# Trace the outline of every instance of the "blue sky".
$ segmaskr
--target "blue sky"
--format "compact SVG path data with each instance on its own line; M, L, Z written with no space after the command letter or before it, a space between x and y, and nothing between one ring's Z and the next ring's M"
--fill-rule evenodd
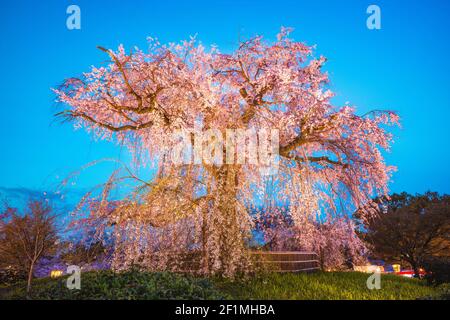
M95 141L83 130L75 131L70 124L60 125L52 115L58 110L50 88L56 86L66 78L87 71L91 65L99 65L106 60L104 53L96 49L97 45L115 48L122 42L127 48L135 45L145 49L147 36L157 36L161 42L178 41L196 34L205 45L217 44L223 52L235 48L238 39L261 34L272 39L282 25L295 28L294 39L317 45L316 53L328 57L327 69L330 73L333 91L337 94L336 103L351 102L361 114L371 109L394 109L401 115L403 129L395 130L396 140L391 153L386 155L387 161L399 168L390 187L393 191L422 192L429 190L450 193L449 138L450 95L449 90L450 62L449 58L450 2L438 0L428 1L363 1L260 1L98 1L64 0L42 1L2 0L0 18L2 39L0 43L2 60L0 83L2 90L0 114L0 186L2 191L35 190L39 191L52 188L63 178L92 160L108 157L124 157L124 151L108 142ZM105 180L112 169L111 165L104 164L84 172L79 182L70 188L81 190ZM371 4L377 4L381 8L382 30L367 30L366 25L366 8ZM67 30L66 25L66 9L71 3L81 7L81 30Z

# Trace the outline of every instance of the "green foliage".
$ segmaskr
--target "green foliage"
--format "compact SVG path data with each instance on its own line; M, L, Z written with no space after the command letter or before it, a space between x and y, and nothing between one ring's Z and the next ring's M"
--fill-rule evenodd
M115 273L111 271L101 271L99 272L93 272L81 273L81 290L69 290L66 286L66 277L55 279L48 278L35 280L31 294L31 299L106 299L209 299L223 299L227 297L213 288L212 283L206 279L189 277L166 272L158 273L152 273L133 271L119 273ZM25 286L18 286L7 294L4 298L15 299L20 299L25 298L26 294Z
M430 284L437 285L445 283L450 284L450 257L441 256L443 257L428 257L423 260L423 265L427 273L425 277ZM447 293L450 295L450 292Z
M7 267L5 268L1 268L0 271L0 285L6 286L11 285L13 285L19 283L23 281L27 278L27 273L17 268L11 267Z
M427 285L426 281L404 278L392 275L381 275L381 290L369 290L366 286L367 274L355 272L332 272L302 273L298 274L290 273L261 273L257 275L238 278L232 280L224 278L198 278L170 273L150 273L134 271L119 273L109 271L82 273L81 290L68 290L65 285L65 278L53 279L48 278L35 280L31 296L34 299L296 299L300 300L315 299L441 299L448 298L448 286L433 287ZM25 299L25 285L7 288L0 288L0 298L13 299Z

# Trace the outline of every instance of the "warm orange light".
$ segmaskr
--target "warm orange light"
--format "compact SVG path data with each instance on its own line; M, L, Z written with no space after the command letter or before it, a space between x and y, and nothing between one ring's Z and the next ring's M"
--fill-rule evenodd
M52 278L56 278L59 277L63 275L63 271L59 270L52 270L50 274L51 279Z
M395 272L399 272L401 271L401 267L400 264L393 264L392 267L394 271Z
M355 266L352 268L356 271L368 273L373 273L377 272L380 273L384 272L384 268L383 266L371 265L368 265L364 266Z
M384 266L377 266L377 270L376 268L377 272L384 272Z

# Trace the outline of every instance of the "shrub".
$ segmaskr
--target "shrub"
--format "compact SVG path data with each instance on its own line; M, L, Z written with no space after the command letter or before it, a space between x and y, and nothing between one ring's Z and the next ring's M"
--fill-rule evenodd
M430 284L437 285L444 283L450 283L450 257L429 257L424 260L422 264L425 269L427 273L425 277Z
M35 280L31 294L31 298L48 300L59 299L65 300L78 299L118 300L147 299L223 299L227 297L215 289L209 280L202 278L197 278L165 272L155 273L132 271L117 273L110 271L92 272L82 273L81 278L81 290L68 290L65 284L66 277L55 279L48 278ZM20 286L10 292L6 298L15 299L20 299L25 298L26 294L23 286Z
M11 285L19 282L25 280L27 276L26 272L22 271L21 272L18 268L10 267L5 267L7 268L0 269L0 285Z

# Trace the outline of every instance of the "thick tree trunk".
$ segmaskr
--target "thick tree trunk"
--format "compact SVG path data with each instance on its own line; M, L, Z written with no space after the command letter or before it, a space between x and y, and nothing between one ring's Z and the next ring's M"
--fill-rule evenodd
M210 236L210 239L214 238L216 249L214 255L214 268L222 274L226 274L233 273L239 266L245 252L243 237L238 214L237 203L238 172L234 166L225 165L218 169L215 176L216 180L215 192L216 194L213 214L209 223L213 224L209 229L216 234Z
M405 253L403 256L404 260L409 263L414 272L414 274L416 277L420 277L419 266L418 259L411 253L407 255Z
M412 261L411 264L412 267L416 278L420 278L420 273L418 263L416 261Z

